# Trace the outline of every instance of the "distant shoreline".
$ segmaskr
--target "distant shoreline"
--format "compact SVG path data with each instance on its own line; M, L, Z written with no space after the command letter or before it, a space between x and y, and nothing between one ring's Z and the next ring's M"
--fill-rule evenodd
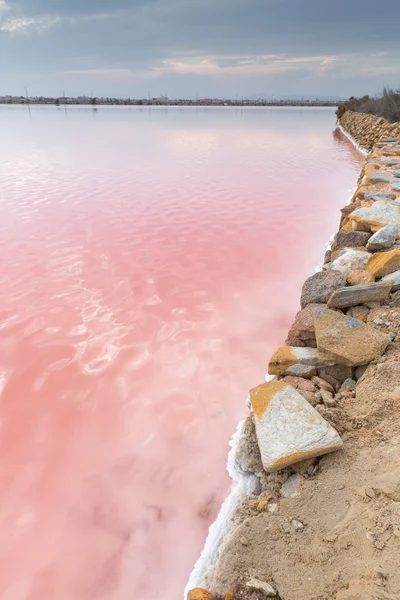
M162 100L158 99L142 100L106 98L91 98L87 97L77 98L57 98L35 97L29 98L5 96L0 98L0 105L26 105L73 106L92 106L90 107L105 106L182 106L243 107L337 107L340 102L313 100L302 101L292 100L284 100L280 101L274 100L244 100L240 101L230 100L206 99L200 100Z

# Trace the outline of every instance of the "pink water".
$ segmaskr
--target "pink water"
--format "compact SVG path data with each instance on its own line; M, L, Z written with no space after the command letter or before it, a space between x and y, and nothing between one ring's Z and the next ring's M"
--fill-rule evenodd
M270 353L281 343L297 309L301 282L321 260L326 240L337 225L338 209L346 203L363 159L335 129L334 111L329 109L87 109L27 108L0 107L0 516L0 600L180 600L190 572L230 485L225 470L229 439L246 411L244 402L248 389L262 381Z

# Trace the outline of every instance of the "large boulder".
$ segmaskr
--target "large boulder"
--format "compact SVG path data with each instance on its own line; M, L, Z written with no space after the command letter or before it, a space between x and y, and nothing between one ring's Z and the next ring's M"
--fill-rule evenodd
M387 249L395 244L398 233L398 225L391 224L386 226L379 230L368 240L367 245L367 250L374 252L375 251Z
M331 264L329 269L335 270L341 272L344 277L346 277L348 271L353 270L364 270L367 264L371 254L366 251L347 248L349 249L343 249Z
M394 249L389 251L376 253L370 258L365 269L375 277L382 277L400 269L400 249Z
M397 205L389 201L382 200L378 200L368 207L360 207L351 213L351 220L356 223L356 226L364 228L370 231L375 232L387 225L400 225L400 205Z
M301 296L301 306L303 309L306 305L314 303L319 304L325 304L333 292L346 284L344 273L332 269L332 270L317 272L306 280L303 286Z
M329 299L327 304L329 308L346 308L351 306L355 306L369 302L378 302L388 299L393 284L390 282L382 282L367 284L350 286L336 290Z
M375 171L369 175L368 176L369 183L374 183L372 184L381 183L389 183L396 182L396 178L392 175L378 172Z
M317 307L314 312L314 323L320 363L343 364L351 367L367 364L381 356L391 340L390 336L381 332L370 326L354 318L332 310Z
M292 375L309 378L316 375L316 369L319 365L318 352L316 348L302 347L285 346L277 349L271 358L268 367L268 373L271 375Z
M250 391L250 400L255 419L256 433L264 471L271 472L277 471L300 461L318 456L340 449L343 443L339 435L304 398L291 386L281 381L274 380L261 385Z

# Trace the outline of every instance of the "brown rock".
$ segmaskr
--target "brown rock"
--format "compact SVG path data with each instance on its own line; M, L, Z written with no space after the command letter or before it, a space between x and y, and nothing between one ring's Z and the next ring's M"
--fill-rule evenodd
M379 252L372 255L367 264L366 269L371 274L375 277L382 277L400 269L400 249L395 249L385 252Z
M366 232L352 231L348 231L340 230L336 235L333 243L331 249L332 251L336 251L348 247L364 247L371 236L371 234Z
M357 285L372 283L376 280L371 274L364 270L349 270L346 274L346 280L348 284L352 286Z
M319 387L317 388L323 389L333 394L334 394L335 390L333 386L327 381L322 378L316 376L314 377L313 377L310 383L314 384Z
M341 214L342 212L343 219L347 219L350 214L362 205L360 200L357 200L347 205L341 209Z
M234 600L234 596L233 592L227 592L225 596L225 599L223 600Z
M301 307L303 308L312 303L325 304L334 291L339 288L345 286L345 278L343 274L334 270L329 270L316 273L305 281L302 289L301 298Z
M336 403L333 397L332 393L324 389L321 389L321 393L323 404L329 408L336 406Z
M314 323L313 316L315 307L326 305L320 304L308 304L305 308L299 311L296 315L295 320L288 334L285 344L289 346L294 346L297 339L299 339L304 342L308 340L315 340Z
M189 591L187 596L187 600L213 600L213 596L212 596L211 592L208 591L201 588L196 588L194 589Z
M339 312L326 309L315 309L314 318L319 360L323 363L343 364L349 366L359 366L370 362L380 357L391 340L390 336L382 333L371 327L351 317L346 316Z
M297 390L314 392L318 390L315 385L309 380L301 377L291 376L284 376L283 381L296 388Z

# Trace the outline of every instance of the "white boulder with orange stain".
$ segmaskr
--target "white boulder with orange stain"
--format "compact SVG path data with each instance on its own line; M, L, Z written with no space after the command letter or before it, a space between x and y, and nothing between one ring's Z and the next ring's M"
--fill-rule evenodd
M303 397L293 387L282 381L273 380L250 390L250 400L255 419L255 428L263 466L266 472L273 472L303 460L326 454L342 448L343 443L339 435Z

